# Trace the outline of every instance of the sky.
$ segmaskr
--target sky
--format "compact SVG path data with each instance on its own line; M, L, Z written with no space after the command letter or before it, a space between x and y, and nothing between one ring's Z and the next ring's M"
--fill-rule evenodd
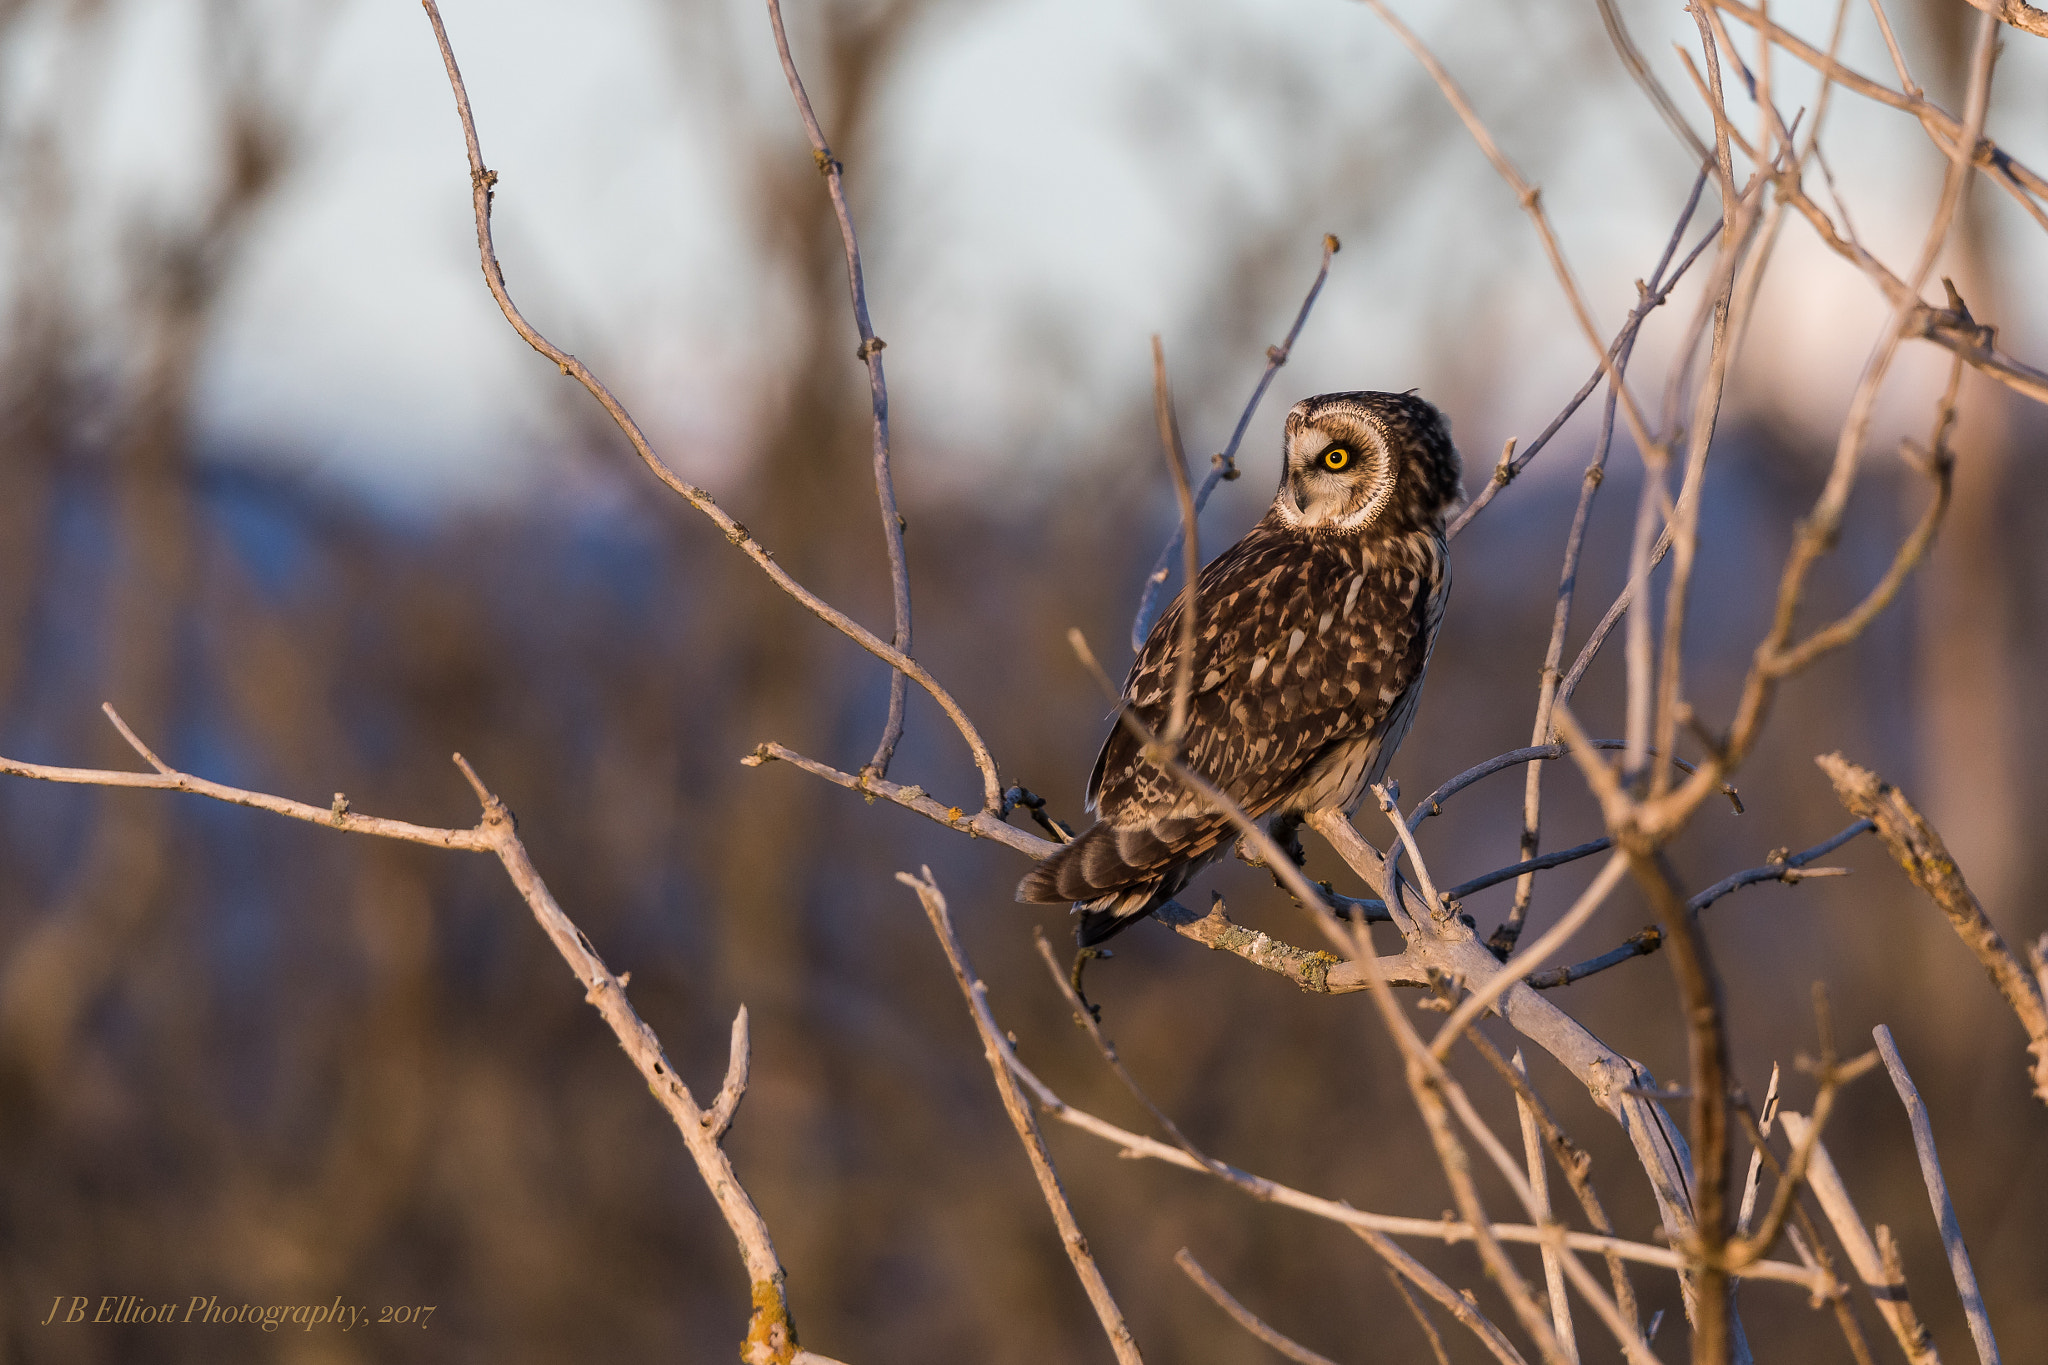
M867 157L847 169L901 434L940 483L983 478L990 459L1031 480L1091 458L1146 382L1152 331L1206 381L1182 393L1192 444L1216 448L1312 273L1323 231L1349 244L1248 448L1269 446L1291 394L1361 387L1452 392L1468 464L1489 464L1506 435L1531 436L1592 365L1528 222L1394 36L1364 6L1333 0L954 0L916 22L884 83ZM257 46L302 134L290 180L256 225L209 342L199 418L204 438L403 502L506 498L545 482L572 424L560 377L510 333L479 278L459 128L425 16L401 0L256 4ZM687 474L712 479L744 450L764 393L788 351L788 304L763 269L745 206L757 148L806 156L761 10L749 4L670 7L650 0L446 0L444 9L498 184L497 246L516 297L554 341L594 362ZM1504 6L1481 25L1458 9L1406 11L1545 201L1604 330L1618 326L1686 194L1689 160L1613 60L1593 7ZM96 169L82 195L101 209L75 253L115 259L135 207L170 214L206 168L195 75L217 47L183 4L109 4L97 30L99 66L32 30L7 50L0 99L13 110L50 108ZM1874 289L1790 225L1752 332L1737 401L1831 432L1883 311ZM1923 231L1942 166L1908 118L1840 93L1823 149L1852 223L1899 270ZM2048 345L2048 258L2037 229L1983 186L2011 283L1989 309L2009 349L2039 362ZM2012 34L1989 130L2030 165L2048 166L2048 43ZM1699 40L1677 4L1628 5L1637 40L1699 128L1707 127L1671 44ZM1867 8L1856 5L1843 51L1851 66L1889 80L1891 66ZM1938 357L1910 365L1884 420L1919 425ZM1784 2L1771 11L1792 30L1823 41L1832 5ZM1249 237L1276 243L1256 299L1238 299ZM1781 57L1773 75L1787 110L1812 102L1809 75ZM792 0L788 17L800 64L819 8ZM1214 357L1225 318L1259 333ZM1896 15L1907 52L1924 53L1912 12Z

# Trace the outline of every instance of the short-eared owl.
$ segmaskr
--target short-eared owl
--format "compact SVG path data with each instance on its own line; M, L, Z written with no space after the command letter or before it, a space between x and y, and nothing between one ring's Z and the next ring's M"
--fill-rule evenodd
M1283 471L1277 495L1261 522L1199 573L1193 692L1182 750L1185 763L1255 817L1293 817L1331 808L1349 811L1385 770L1412 721L1450 584L1445 517L1461 496L1460 462L1440 412L1413 395L1364 392L1321 395L1297 402L1285 420ZM1120 723L1105 742L1088 785L1087 802L1099 823L1032 869L1017 889L1023 902L1075 903L1081 945L1099 943L1169 900L1234 841L1230 819L1141 755L1141 743ZM1157 621L1133 665L1122 695L1149 730L1167 724L1179 654L1183 596Z

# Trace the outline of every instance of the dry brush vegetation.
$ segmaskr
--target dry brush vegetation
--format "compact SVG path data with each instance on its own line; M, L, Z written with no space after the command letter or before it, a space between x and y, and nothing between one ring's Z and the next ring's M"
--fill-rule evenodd
M115 693L156 699L106 715L140 767L66 767L0 759L0 771L55 783L191 793L371 839L494 856L678 1133L746 1278L723 1309L704 1292L700 1320L744 1322L738 1354L749 1363L860 1357L810 1323L805 1266L839 1285L828 1320L888 1341L929 1314L930 1349L953 1358L1081 1348L1034 1316L1065 1292L1004 1238L1057 1245L1118 1360L1253 1348L1210 1331L1223 1312L1283 1356L1303 1360L1385 1357L1388 1338L1345 1340L1344 1289L1297 1294L1270 1321L1196 1232L1242 1263L1286 1232L1266 1219L1314 1219L1366 1245L1340 1265L1328 1242L1311 1262L1331 1285L1386 1271L1379 1301L1405 1307L1401 1357L1562 1364L1583 1358L1938 1360L1936 1325L1961 1322L1943 1346L1994 1360L2048 1340L2041 1315L2002 1325L1995 1309L2044 1271L2040 1249L1971 1257L1951 1184L2009 1182L2039 1206L2044 1106L2048 1106L2048 942L2008 944L1994 925L2013 913L1994 899L1988 913L1927 816L1855 755L1801 752L1800 689L1846 653L1870 648L1869 638L1953 531L1959 429L2003 392L2048 404L2048 376L1981 319L1999 314L1962 269L1942 279L1966 204L2000 195L2048 232L2048 183L1998 142L1989 112L2001 41L2040 42L2037 10L1970 13L1960 102L1937 104L1874 5L1895 65L1889 79L1845 67L1836 55L1850 7L1815 37L1733 0L1697 0L1695 45L1685 55L1692 88L1662 87L1604 4L1608 32L1649 105L1670 122L1692 188L1665 239L1645 245L1636 307L1605 331L1539 192L1492 129L1453 53L1436 54L1379 0L1367 0L1490 162L1540 241L1591 375L1545 431L1507 445L1452 532L1455 558L1516 513L1517 480L1584 404L1599 418L1560 544L1547 548L1542 591L1488 627L1516 644L1534 642L1538 674L1511 704L1528 708L1527 744L1461 767L1405 808L1396 783L1355 817L1311 820L1316 873L1343 868L1366 894L1345 896L1302 870L1215 792L1282 889L1293 929L1249 927L1219 896L1208 910L1169 904L1156 917L1214 957L1202 998L1176 978L1132 996L1153 958L1088 969L1099 1018L1042 936L1033 954L1014 910L970 901L1067 836L1059 806L1021 783L1053 765L1016 758L1028 736L989 679L1024 664L972 672L967 687L934 658L965 659L976 584L936 592L913 647L911 556L892 467L884 348L870 315L847 177L771 0L773 38L831 215L804 267L850 298L865 385L861 429L834 452L867 458L842 462L800 517L774 506L781 482L748 490L765 512L752 527L677 470L591 365L549 340L519 309L492 242L491 109L472 107L457 60L460 39L427 0L465 147L484 280L508 324L601 407L657 484L772 589L734 614L780 611L781 628L726 655L696 645L656 662L650 687L732 671L717 740L815 708L843 719L806 738L771 729L722 783L781 781L661 824L662 838L697 840L707 882L752 906L818 894L792 877L784 841L805 843L833 895L861 880L921 909L960 996L950 1027L979 1051L1019 1147L953 1152L945 1170L931 1164L957 1124L921 1041L879 1047L889 1178L835 1176L810 1136L834 1103L875 1103L774 1074L835 1026L829 974L811 972L800 920L780 918L733 930L726 966L698 971L692 949L639 929L633 957L665 959L649 1006L580 904L636 892L579 869L574 890L550 890L549 843L633 835L575 818L572 794L522 804L523 829L500 796L551 789L545 765L519 758L516 725L457 766L482 815L434 825L309 803L190 771L160 755L170 683L121 679ZM517 1065L519 1035L469 1033L434 1064L415 1038L437 969L422 927L436 898L489 899L475 878L441 884L416 864L362 857L370 878L354 896L371 1042L362 1076L315 1108L341 1109L324 1151L269 1166L160 1095L239 1212L216 1227L221 1263L271 1241L300 1283L355 1273L401 1240L406 1172L447 1160L491 1124L517 1123L530 1096L495 1073ZM1930 902L1985 973L2010 1022L1975 1039L1972 1055L2002 1095L1996 1125L1972 1128L1931 1105L1881 1022L1868 1049L1839 1026L1841 1005L1817 985L1794 1011L1761 1001L1714 923L1748 887L1837 877L1838 851L1881 846L1924 899L1871 901L1877 914L1921 915ZM1737 440L1720 429L1776 252L1791 234L1808 234L1861 274L1888 310L1797 516L1759 530L1708 518L1709 484ZM143 803L110 817L75 866L77 904L17 934L2 1004L17 1117L11 1138L33 1160L40 1134L61 1130L68 1079L97 1054L76 1041L109 980L160 920L179 862L207 852L166 848L160 816ZM189 399L197 320L217 282L210 272L285 154L258 98L229 103L237 170L191 240L164 248L185 265L182 290L149 302L159 366L140 388L115 505L159 581L190 582L201 574L188 472L162 438ZM1841 100L1888 105L1901 136L1930 145L1944 164L1929 202L1882 206L1886 216L1918 214L1924 226L1915 252L1888 260L1862 243L1826 165L1830 115ZM959 1266L943 1312L915 1291L822 1268L867 1241L905 1239L945 1248L961 1231L947 1228L947 1189L975 1187L1000 1163L1016 1164L1049 1215L1046 1233L1007 1230L979 1252L1010 1246L1013 1263ZM623 1275L626 1295L660 1298L650 1265L687 1265L694 1284L731 1283L711 1268L701 1211L687 1232L645 1230L577 1259L575 1224L524 1212L506 1225L540 1278L568 1285ZM1308 292L1200 487L1191 484L1164 359L1155 349L1157 427L1183 524L1147 581L1138 633L1184 552L1191 563L1203 502L1255 452L1239 452L1245 431L1304 328L1328 272L1343 267L1326 237ZM1722 811L1790 808L1771 792L1795 781L1826 781L1841 803L1827 837L1775 848L1753 867L1699 876L1714 845L1697 828ZM1946 368L1920 427L1900 446L1919 505L1896 531L1857 498L1876 478L1876 418L1912 351L1937 352ZM302 698L324 686L298 671L274 696L249 680L249 736L290 755L259 769L319 783L321 758L360 766ZM888 671L874 747L838 764L845 715L824 677L845 661L784 635L784 598ZM1887 1142L1912 1155L1883 1189L1860 1187L1830 1153L1844 1107L1862 1104L1890 1078L1898 1122ZM1440 1218L1386 1210L1347 1191L1287 1141L1361 1149L1380 1180L1369 1192L1412 1205L1419 1189L1451 1207ZM128 608L117 634L137 671L175 671L178 624L143 599ZM1694 620L1707 574L1769 605L1740 646ZM1162 1229L1189 1242L1174 1255L1147 1231L1155 1164L1208 1183ZM1830 976L1829 942L1788 926L1751 930L1796 978ZM1625 547L1618 593L1590 605L1580 595L1598 525ZM1902 1237L1860 1208L1901 1209L1905 1168L1922 1229L1942 1259L1909 1265ZM1460 850L1512 845L1515 854L1455 880L1426 829L1462 826ZM632 1185L663 1157L645 1135L604 1154L602 1183ZM970 911L1007 940L998 990L975 965L959 919ZM63 1220L51 1198L11 1191L17 1269L38 1255L18 1231ZM913 952L894 928L882 970L890 980L943 981L939 954ZM951 863L905 857L897 806L945 830ZM728 1033L680 1001L702 976L743 997ZM487 633L448 597L394 607L427 630ZM10 1302L10 1340L25 1357L59 1358L35 1335L37 1296L19 1288ZM1106 680L1081 629L1064 666L1068 725L1092 674ZM1035 1060L1070 1016L1089 1054L1060 1066L1086 1099ZM22 450L31 448L37 407L57 386L20 383L10 420ZM435 1084L468 1092L479 1118L434 1132ZM1655 922L1617 943L1594 934L1626 894ZM887 589L846 584L879 525ZM1213 1087L1190 1057L1238 1045L1252 1054ZM1561 988L1633 977L1627 1010ZM872 55L842 43L834 88L857 89ZM1015 1225L1017 1198L952 1206L962 1224L1000 1216ZM1631 367L1641 340L1659 336L1661 392ZM572 1087L630 1091L585 1054ZM1787 107L1792 67L1820 74L1811 106ZM1445 675L1472 658L1448 638L1430 711L1442 712ZM582 1143L603 1147L615 1100L596 1101ZM1930 978L1904 1013L1941 1012L1946 987ZM1170 1262L1217 1305L1169 1297ZM377 809L397 809L419 780L384 782ZM1560 844L1558 829L1592 814L1598 836ZM248 638L264 639L266 613L240 595ZM1479 795L1521 778L1521 800L1482 806ZM1090 1229L1110 1224L1125 1245L1098 1256ZM1784 1062L1767 1081L1744 1068L1759 1051ZM673 1055L648 1022L694 1033ZM347 610L373 619L389 592L370 591ZM693 1249L664 1259L639 1253L669 1236ZM571 1027L558 1002L541 1010L539 1031ZM1027 1282L1030 1292L967 1288L983 1278ZM1677 1062L1662 1079L1639 1059L1651 1049ZM731 643L733 630L697 620L703 642ZM1498 886L1511 898L1496 913L1475 898ZM501 1169L547 1172L549 1163L501 1158ZM1383 1136L1403 1103L1420 1122ZM822 340L807 364L845 363ZM860 518L852 516L853 473L866 485ZM760 1147L744 1145L750 1123L772 1130ZM574 668L599 668L603 650L583 651ZM90 1274L90 1242L66 1250ZM1174 1095L1160 1099L1153 1074L1169 1074ZM158 1227L177 1227L176 1209L157 1210Z

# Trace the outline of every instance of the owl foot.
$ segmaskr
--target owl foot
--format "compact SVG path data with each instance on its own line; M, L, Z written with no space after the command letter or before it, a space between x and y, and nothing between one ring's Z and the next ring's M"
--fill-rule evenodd
M1307 854L1298 836L1303 820L1299 815L1283 815L1275 818L1269 828L1269 836L1294 865L1298 868L1306 866ZM1268 863L1248 839L1241 837L1235 846L1235 856L1251 867L1267 867ZM1276 883L1286 886L1275 873Z
M1083 988L1083 973L1087 963L1094 958L1113 958L1113 950L1097 947L1083 947L1078 950L1070 970L1069 982L1075 995L1095 1023L1101 1023L1101 1007L1088 1001Z

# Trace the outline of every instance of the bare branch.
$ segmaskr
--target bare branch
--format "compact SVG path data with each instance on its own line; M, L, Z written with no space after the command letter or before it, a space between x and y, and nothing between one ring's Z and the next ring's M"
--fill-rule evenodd
M1299 948L1236 924L1228 918L1221 894L1213 896L1211 911L1203 917L1176 901L1169 901L1153 912L1153 916L1182 936L1216 950L1227 951L1256 966L1286 978L1308 994L1345 994L1367 989L1364 969L1356 963L1325 952ZM1378 959L1379 969L1392 985L1427 989L1429 975L1408 953Z
M1595 840L1500 868L1450 888L1443 894L1452 901L1462 900L1465 896L1515 878L1569 863L1604 851L1612 846L1612 840L1605 835ZM1498 950L1498 946L1489 939L1489 947ZM1553 746L1562 751L1565 746Z
M1060 844L1008 825L997 811L983 810L971 814L959 807L946 805L928 795L921 787L900 785L884 778L848 773L817 761L777 743L764 743L739 761L748 767L778 760L870 798L885 799L971 837L990 839L1037 859L1049 856Z
M1437 1365L1452 1365L1441 1337L1426 1311L1403 1282L1402 1277L1391 1268L1385 1268L1383 1272L1395 1290L1400 1296L1426 1337Z
M1444 802L1470 785L1494 774L1529 762L1561 758L1570 754L1570 745L1562 743L1551 743L1507 751L1472 767L1449 779L1411 809L1407 819L1409 830L1417 829L1424 819L1441 814ZM1586 745L1595 750L1619 750L1625 748L1626 740L1588 739ZM1687 774L1697 772L1696 766L1681 758L1672 758L1672 765ZM1734 788L1723 783L1722 790L1740 811L1739 795Z
M1878 1050L1907 1113L1922 1174L1981 1365L1998 1365L2000 1356L1936 1150L1929 1116L1917 1089L1907 1071L1888 1027L1880 1024L1872 1030Z
M2035 1096L2048 1104L2048 1003L2039 984L2025 969L1989 919L1939 835L1897 788L1837 754L1822 755L1816 760L1830 780L1840 801L1854 814L1872 822L1896 861L1946 916L1955 932L1976 956L2028 1035Z
M1550 1201L1542 1136L1532 1103L1523 1094L1526 1085L1515 1093L1529 1183L1537 1203L1536 1222L1543 1223L1552 1220L1553 1212ZM1560 1253L1547 1245L1542 1255L1553 1326L1563 1353L1571 1362L1579 1359ZM1512 1066L1527 1082L1526 1066L1518 1049L1512 1058Z
M644 463L661 482L713 522L729 542L741 549L785 593L871 654L917 682L941 706L966 743L983 778L985 809L999 809L1003 787L992 755L962 707L919 662L866 629L797 582L743 526L717 505L709 493L681 478L658 454L626 408L581 361L553 344L527 321L511 299L494 249L490 222L496 173L485 168L466 91L435 0L422 0L439 44L465 138L471 174L473 205L481 262L486 281L504 316L523 340L583 386L603 406Z
M1708 149L1688 123L1669 94L1655 78L1628 31L1614 0L1597 0L1602 19L1612 43L1626 68L1671 129L1687 147L1696 161L1705 162L1709 155Z
M702 1123L715 1140L721 1140L729 1130L749 1083L750 1061L749 1019L746 1006L742 1004L736 1014L732 1025L729 1047L729 1063L724 1082L711 1108L703 1116Z
M1875 827L1870 820L1859 820L1834 836L1798 854L1787 855L1781 850L1764 865L1735 873L1692 897L1688 905L1696 913L1728 894L1742 887L1768 881L1795 883L1805 879L1846 875L1847 868L1809 868L1810 863Z
M787 40L779 0L766 0L777 53L828 191L844 247L852 311L861 342L855 354L866 366L870 389L874 477L890 568L895 624L892 646L907 657L911 649L911 610L908 573L903 538L904 523L897 506L890 463L889 403L881 356L885 344L874 332L868 312L861 256L843 185L843 167L831 151L799 75ZM899 670L892 673L888 718L875 755L862 771L884 777L904 727L908 676Z
M1303 1365L1336 1365L1329 1358L1300 1345L1267 1324L1247 1309L1197 1263L1188 1249L1184 1247L1176 1253L1175 1262L1193 1283L1251 1334L1282 1355Z
M1440 1062L1460 1035L1506 991L1525 981L1530 965L1541 963L1564 944L1597 911L1628 870L1628 858L1618 855L1610 858L1574 905L1554 924L1460 1004L1430 1044L1430 1050Z
M1787 1132L1795 1142L1810 1143L1811 1153L1805 1180L1814 1193L1856 1271L1912 1365L1940 1365L1932 1338L1912 1307L1903 1277L1895 1263L1888 1265L1867 1230L1823 1143L1808 1136L1813 1127L1804 1115L1788 1110L1780 1114ZM1889 1233L1880 1226L1880 1239L1889 1243Z
M999 1049L1011 1070L1044 1111L1062 1123L1106 1142L1127 1158L1154 1160L1220 1179L1260 1201L1300 1211L1361 1232L1415 1238L1451 1245L1474 1241L1472 1226L1452 1218L1428 1219L1369 1213L1343 1202L1321 1198L1218 1161L1206 1165L1175 1145L1133 1132L1066 1103L1018 1058L1005 1039ZM1495 1222L1489 1228L1503 1242L1537 1246L1556 1239L1571 1250L1622 1257L1628 1261L1681 1271L1684 1257L1669 1248L1613 1237L1523 1224ZM1784 1262L1756 1261L1734 1272L1742 1277L1792 1284L1816 1294L1828 1285L1826 1277L1806 1267Z
M1687 1051L1693 1099L1691 1104L1693 1245L1688 1246L1696 1274L1695 1358L1703 1362L1725 1359L1740 1334L1729 1298L1727 1192L1729 1058L1719 981L1693 913L1680 897L1664 854L1646 840L1633 837L1624 846L1630 869L1665 931L1687 1030Z
M2048 12L2029 4L2024 0L1967 0L1973 6L1994 17L2000 22L2039 37L2048 37Z
M1753 1148L1738 1212L1736 1228L1738 1235L1746 1236L1749 1231L1758 1193L1761 1168L1767 1151L1762 1141L1758 1139ZM1779 1101L1780 1067L1774 1062L1761 1114L1757 1121L1757 1137L1767 1137L1776 1121Z
M1710 0L1714 7L1766 35L1775 44L1840 85L1916 117L1945 156L1953 156L1964 125L1923 96L1901 94L1841 64L1770 21L1766 14L1735 0ZM2024 166L1981 135L1971 145L1971 161L2025 203L2028 195L2048 196L2048 179Z
M231 804L239 805L334 829L444 848L486 852L491 846L491 839L480 828L454 829L423 826L404 821L359 815L348 809L345 799L327 807L227 786L168 767L152 757L160 771L149 773L50 766L0 757L0 773L65 784L188 792ZM107 708L125 734L128 730Z
M1537 972L1525 978L1528 984L1538 990L1560 988L1638 957L1647 956L1657 951L1663 944L1663 933L1656 925L1647 927L1608 952L1551 972Z
M1005 1065L1009 1051L987 1003L986 991L954 930L943 895L927 867L921 879L904 872L896 875L898 880L915 891L948 958L983 1043L985 1053L1006 1111L1027 1153L1042 1194L1052 1214L1066 1252L1121 1365L1141 1365L1142 1357L1075 1220L1037 1123L1023 1097L1010 1067Z

